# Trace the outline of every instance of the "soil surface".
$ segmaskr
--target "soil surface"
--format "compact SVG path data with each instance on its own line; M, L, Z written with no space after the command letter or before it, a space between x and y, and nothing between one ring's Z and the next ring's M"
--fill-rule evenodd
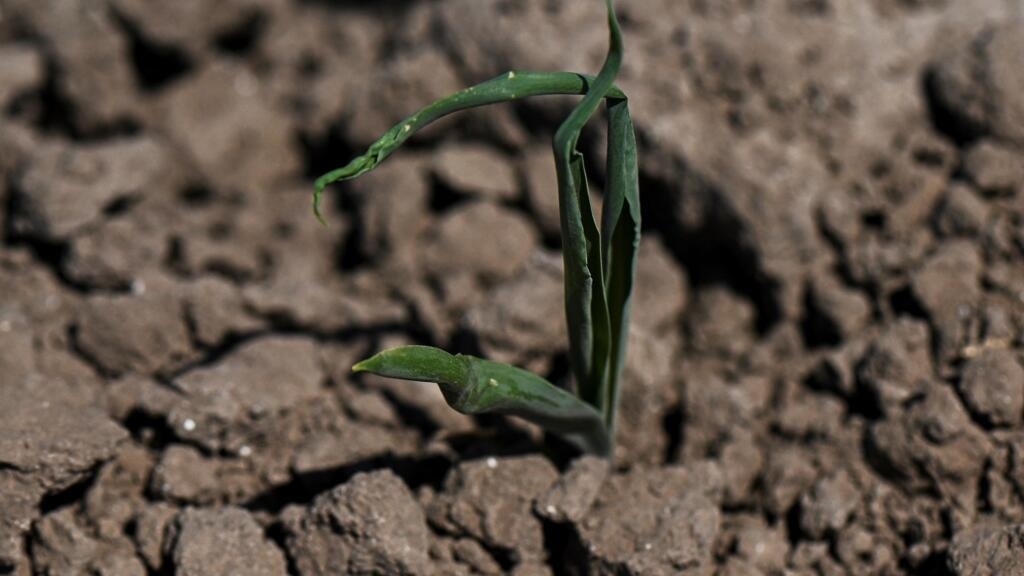
M423 133L370 176L330 191L325 229L310 214L311 178L346 161L395 122L434 98L513 69L598 70L607 43L603 3L593 0L181 0L1 0L0 19L0 574L137 576L382 574L651 575L1024 575L1024 20L1013 0L619 0L628 52L621 78L638 126L645 232L614 464L581 457L521 421L456 415L433 387L350 375L352 362L385 347L418 341L518 364L562 382L567 376L556 197L549 141L574 99L550 98L461 115ZM582 141L597 194L602 184L603 128L598 122Z

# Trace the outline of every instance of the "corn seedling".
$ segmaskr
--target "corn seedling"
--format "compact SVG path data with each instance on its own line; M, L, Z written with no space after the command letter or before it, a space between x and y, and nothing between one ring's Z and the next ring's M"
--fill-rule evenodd
M318 203L325 187L334 182L354 178L372 170L418 130L447 114L470 108L543 95L583 95L581 100L557 131L553 143L557 174L564 271L565 305L569 339L569 358L577 396L532 373L507 365L426 346L406 346L384 351L355 365L352 370L396 378L438 384L449 406L465 414L499 413L519 416L567 439L586 453L611 456L620 378L627 347L630 301L635 279L640 232L640 219L635 134L625 95L613 84L622 60L623 42L612 0L606 0L611 40L607 57L596 78L576 73L513 71L436 101L397 124L348 165L323 175L315 182L314 211L323 222ZM604 99L607 103L608 140L607 145L606 185L600 229L590 202L584 160L576 145L581 131Z

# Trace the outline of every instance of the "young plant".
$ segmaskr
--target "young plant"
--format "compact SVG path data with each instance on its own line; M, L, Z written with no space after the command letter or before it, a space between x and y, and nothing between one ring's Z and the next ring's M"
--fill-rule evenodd
M397 124L348 165L325 174L315 182L314 212L323 221L318 202L326 185L368 173L421 128L443 116L463 109L543 95L584 95L556 132L553 143L557 174L564 271L565 305L569 339L569 357L578 397L540 377L515 367L425 346L406 346L384 351L355 365L352 370L395 378L437 383L450 407L465 414L499 413L518 416L560 435L585 452L609 457L612 451L620 378L627 347L630 301L635 279L640 233L640 219L635 134L625 95L613 83L622 62L623 42L612 0L606 0L610 38L609 54L596 78L576 73L512 71L434 102ZM590 201L584 160L576 145L581 131L603 100L607 101L608 134L605 196L599 229Z

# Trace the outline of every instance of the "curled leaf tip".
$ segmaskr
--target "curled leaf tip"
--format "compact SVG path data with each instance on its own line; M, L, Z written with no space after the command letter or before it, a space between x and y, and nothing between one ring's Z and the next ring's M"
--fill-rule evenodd
M323 188L320 184L317 184L315 188L313 199L313 211L316 218L320 223L322 225L326 227L327 223L321 211L321 199Z

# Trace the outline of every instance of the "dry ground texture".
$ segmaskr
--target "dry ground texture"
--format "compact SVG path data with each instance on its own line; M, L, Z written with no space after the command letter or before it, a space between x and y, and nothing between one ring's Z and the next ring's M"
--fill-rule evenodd
M652 575L1024 575L1024 6L1007 0L618 0L629 51L621 80L638 124L646 228L615 465L571 456L527 425L500 418L472 419L450 412L433 388L349 375L353 360L386 346L419 341L517 363L559 380L567 374L551 137L573 100L548 98L459 117L425 133L373 175L331 193L327 229L317 225L310 211L311 177L340 164L405 114L439 96L513 68L596 71L607 47L602 3L595 0L0 0L0 574L137 576L381 574ZM582 143L599 157L600 127Z

